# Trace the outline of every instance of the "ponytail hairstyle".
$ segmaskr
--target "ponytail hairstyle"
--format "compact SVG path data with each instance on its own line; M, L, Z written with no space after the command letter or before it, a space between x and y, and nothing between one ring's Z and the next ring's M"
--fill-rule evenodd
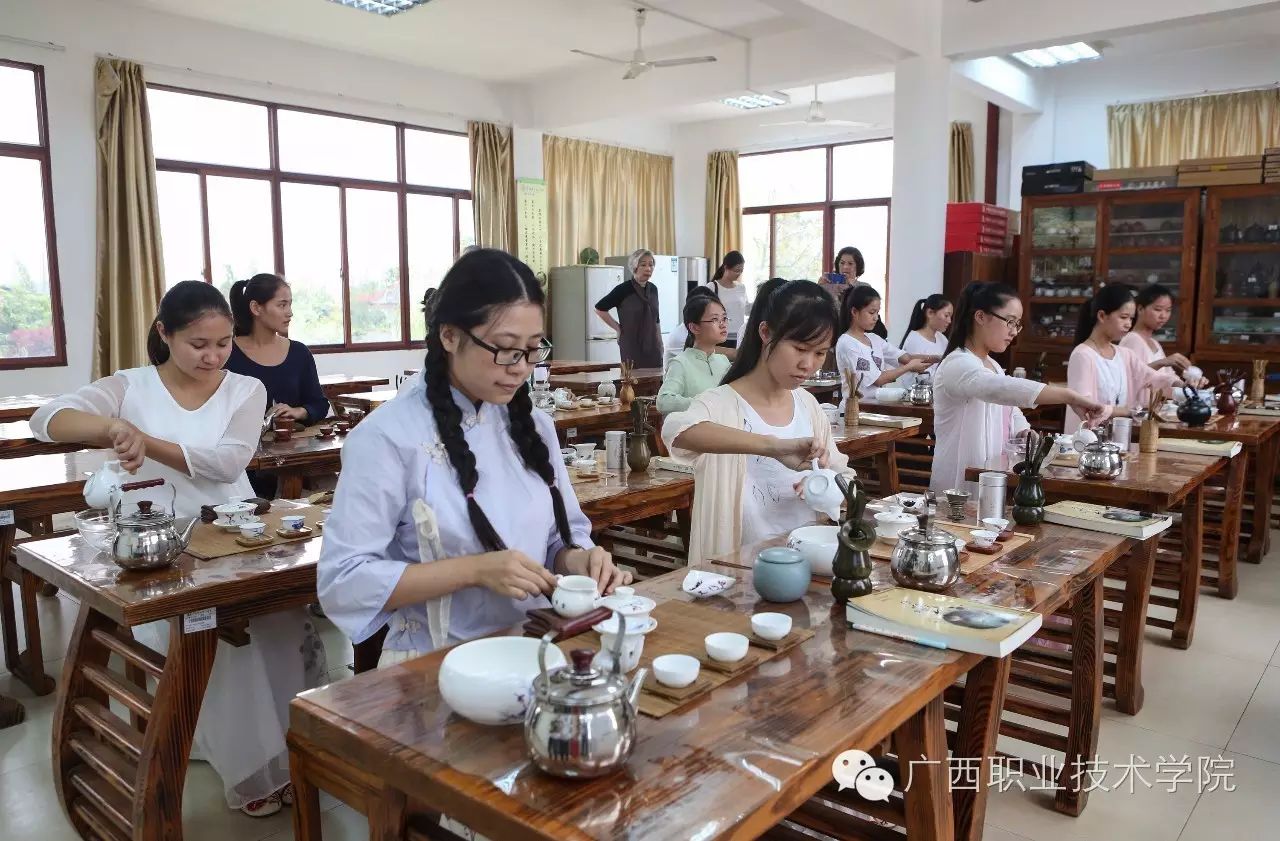
M1003 283L975 281L967 285L962 292L944 357L956 350L965 348L975 331L975 316L979 311L991 314L1010 300L1017 298L1017 293L1013 288Z
M685 349L693 347L695 339L692 331L688 329L688 324L700 322L709 304L721 304L720 299L711 288L704 286L698 286L689 292L682 313L682 322L685 326L687 333L684 343Z
M1116 283L1105 286L1080 308L1080 313L1073 345L1079 345L1088 340L1097 322L1097 316L1102 313L1112 313L1135 299L1133 293L1127 285Z
M907 329L899 346L904 346L911 333L926 326L928 312L936 312L950 305L950 301L943 295L939 293L935 293L927 297L919 299L913 308Z
M839 266L842 258L846 255L851 255L855 263L855 278L862 276L865 272L865 260L860 250L855 247L847 246L840 249L837 253L833 262L832 271L835 274L840 274L840 270Z
M1142 309L1151 305L1164 297L1169 297L1172 303L1174 299L1172 291L1166 287L1158 283L1150 283L1137 292L1134 299L1138 308Z
M254 317L251 308L251 302L264 305L274 298L281 287L289 284L279 275L267 273L259 273L247 280L236 281L232 286L229 295L235 336L244 336L252 333Z
M774 278L757 288L757 294L749 319L739 340L736 356L721 384L728 384L750 373L762 360L766 347L760 335L761 324L768 324L770 329L769 348L784 340L808 343L824 340L833 341L837 334L838 317L830 294L817 283L806 280L787 281L780 278Z
M852 325L852 309L862 310L872 302L881 298L880 294L871 286L864 284L853 284L846 288L841 297L838 326L838 334L843 334L848 332Z
M220 315L230 320L233 316L226 300L216 287L203 281L187 280L178 283L167 291L162 298L147 337L147 354L152 365L160 365L170 358L169 347L161 336L158 327L162 326L166 336L172 337L175 333L189 326L209 314Z
M482 325L503 307L525 302L544 307L544 293L530 267L509 254L495 249L479 249L461 256L445 276L431 304L424 373L426 396L439 436L466 500L469 520L485 551L500 551L507 548L473 495L479 480L475 457L463 435L462 413L451 392L449 356L440 337L440 328L446 324L468 332ZM519 388L508 405L509 435L526 468L545 481L550 494L557 530L566 547L573 545L566 510L546 442L538 432L534 422L528 384ZM471 341L464 332L460 341Z
M713 282L721 279L726 269L745 265L745 259L739 251L734 250L725 254L720 264L716 269L712 277Z

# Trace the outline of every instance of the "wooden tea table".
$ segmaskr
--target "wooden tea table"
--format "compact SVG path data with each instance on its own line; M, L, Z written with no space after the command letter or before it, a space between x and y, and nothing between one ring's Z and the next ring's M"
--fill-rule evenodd
M330 400L340 395L346 394L367 392L379 387L389 385L389 378L372 376L335 374L328 374L319 376L319 382L324 393Z
M314 436L295 438L282 442L263 442L248 467L251 470L273 471L277 476L277 497L284 499L296 499L302 497L304 480L309 477L335 474L340 471L342 446L346 436L334 435L327 439Z
M336 415L340 417L346 414L348 409L358 409L367 415L382 404L394 398L398 392L393 389L381 389L339 394L330 398Z
M911 787L891 804L860 802L859 809L899 816L913 839L981 838L983 797L949 794L943 691L968 672L956 754L986 757L993 743L1004 681L999 661L913 645L847 629L826 587L812 586L803 601L783 606L758 604L748 570L733 570L737 584L705 605L739 613L781 609L818 634L765 666L716 688L706 698L658 719L640 716L637 743L625 770L597 780L569 781L539 773L526 756L520 726L478 726L454 714L441 698L437 681L443 650L302 694L291 703L290 747L295 839L320 839L319 790L323 788L370 818L370 838L457 838L434 829L416 833L411 826L441 811L490 838L577 841L588 839L742 839L760 837L803 837L794 825L772 829L790 818L800 823L848 816L810 798L836 798L831 769L834 757L851 747L872 751L892 733L900 758L901 783L910 778ZM636 590L659 601L691 599L680 590L684 569L639 584Z
M33 415L36 410L55 399L57 395L19 395L15 396L0 397L0 422L27 420Z
M852 460L870 459L875 467L880 484L881 496L897 493L900 489L896 447L899 442L914 438L920 433L920 427L898 428L861 425L846 429L842 420L832 424L832 433L838 449Z
M602 438L606 431L617 430L630 430L631 426L629 408L623 408L620 403L616 402L610 405L568 410L556 410L553 416L557 434L562 444L570 445L585 438ZM650 400L648 419L651 426L660 431L663 416L658 414L655 405Z
M1179 422L1159 424L1161 437L1235 441L1241 443L1252 483L1246 494L1246 509L1250 508L1242 524L1241 537L1247 539L1240 559L1252 563L1259 563L1270 547L1270 520L1273 507L1274 485L1277 475L1277 461L1280 457L1280 418L1243 415L1229 417L1217 416L1202 428L1191 428Z
M315 567L321 547L317 539L211 560L198 560L183 553L170 568L152 572L126 572L75 535L20 544L16 557L23 570L52 581L80 600L80 609L64 667L53 723L53 772L61 804L82 838L143 840L182 839L181 803L194 729L217 648L221 626L315 601ZM162 655L132 640L131 627L158 620L169 622L168 654ZM184 627L184 621L211 607L216 622L205 629ZM128 721L109 708L113 700L130 712ZM120 656L125 668L120 672L109 663L113 655ZM147 688L148 679L155 680L154 693Z
M1036 539L961 579L948 591L948 595L1042 613L1044 624L1038 633L1008 658L986 660L987 678L999 686L984 686L980 692L993 693L984 715L990 717L983 729L989 741L956 742L955 755L984 757L976 791L955 791L968 798L981 826L989 773L984 761L995 754L995 725L1000 715L990 716L991 708L1026 717L1054 727L1045 729L1010 721L1000 722L1000 733L1065 755L1060 769L1042 768L1042 778L1056 780L1055 809L1074 816L1084 811L1088 796L1087 776L1076 772L1096 756L1103 687L1103 577L1107 568L1132 548L1134 542L1122 537L1046 524L1016 530ZM716 559L715 564L748 569L761 547L785 544L785 535ZM948 716L965 728L968 715L964 690L957 686L947 691ZM887 562L875 561L872 580L875 591L897 586ZM975 687L975 672L970 672L965 687ZM827 579L814 577L815 586L828 587ZM1036 693L1006 691L1006 685ZM1056 703L1044 699L1047 694L1057 699ZM1020 758L1024 767L1032 757ZM851 799L849 807L861 810Z
M33 455L63 453L83 449L79 444L48 443L38 440L32 432L29 421L21 420L0 423L0 459L16 458Z
M1108 611L1108 625L1123 628L1126 621L1135 622L1144 616L1146 624L1171 631L1172 645L1186 649L1192 642L1201 576L1205 483L1221 471L1226 471L1227 501L1220 552L1220 585L1233 595L1236 587L1235 567L1244 479L1244 460L1168 453L1140 454L1134 447L1125 463L1124 472L1115 480L1092 480L1083 478L1074 466L1049 466L1043 474L1043 485L1050 502L1067 499L1167 513L1182 511L1181 553L1160 549L1151 559L1144 553L1134 554L1111 571L1113 577L1127 579L1125 591L1107 591L1108 600L1124 604L1121 613ZM975 481L983 470L1000 470L1009 477L1009 502L1018 477L1009 470L1008 456L999 456L985 468L967 467L966 480ZM1141 707L1141 689L1138 683L1126 698L1122 687L1117 686L1117 705L1123 712L1135 711ZM1174 621L1147 615L1149 603L1175 609ZM1120 659L1140 663L1141 646L1137 651ZM1152 586L1171 591L1171 595L1151 594Z
M581 360L564 360L554 359L549 361L550 373L554 375L583 373L604 372L619 369L619 363Z
M549 380L549 385L551 389L567 388L579 396L596 396L599 384L610 383L616 386L616 393L620 393L621 385L621 371L616 365L609 370L572 373L560 373L553 368ZM659 368L636 368L633 373L635 396L653 396L657 394L663 378L663 370Z

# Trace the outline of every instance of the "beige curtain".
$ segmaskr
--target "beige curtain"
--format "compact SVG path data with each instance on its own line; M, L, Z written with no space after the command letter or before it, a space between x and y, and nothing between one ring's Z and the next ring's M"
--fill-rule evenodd
M484 247L496 248L515 254L517 241L516 230L515 189L511 129L490 123L468 122L472 183L473 211L477 244Z
M974 190L974 156L972 126L970 122L952 122L950 128L949 202L973 202Z
M148 364L145 342L165 287L157 199L155 167L142 66L124 60L98 59L95 70L97 137L97 239L95 335L92 369L94 379L116 371Z
M1280 89L1265 89L1171 100L1113 105L1108 107L1109 166L1115 168L1176 165L1183 159L1261 154L1267 148L1280 145Z
M741 249L741 205L739 189L738 156L737 151L716 151L708 154L707 161L705 239L706 255L711 263L717 265L727 252Z
M593 247L604 257L628 254L642 246L658 254L675 254L673 158L637 150L548 135L543 142L544 173L548 188L549 261L551 266L574 265L582 248Z

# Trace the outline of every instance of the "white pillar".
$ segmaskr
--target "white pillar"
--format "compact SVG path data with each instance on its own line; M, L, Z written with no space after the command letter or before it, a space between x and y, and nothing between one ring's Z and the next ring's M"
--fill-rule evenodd
M923 55L899 61L895 67L894 110L894 152L888 296L888 315L885 319L892 341L897 341L905 331L915 300L942 290L945 214L948 191L950 59Z

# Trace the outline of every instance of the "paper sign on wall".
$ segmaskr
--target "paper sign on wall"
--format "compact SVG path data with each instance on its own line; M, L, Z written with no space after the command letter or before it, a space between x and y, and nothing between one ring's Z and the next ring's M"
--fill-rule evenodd
M549 236L548 229L547 188L543 179L517 178L517 245L519 258L528 265L539 278L545 282L549 270L548 261Z

